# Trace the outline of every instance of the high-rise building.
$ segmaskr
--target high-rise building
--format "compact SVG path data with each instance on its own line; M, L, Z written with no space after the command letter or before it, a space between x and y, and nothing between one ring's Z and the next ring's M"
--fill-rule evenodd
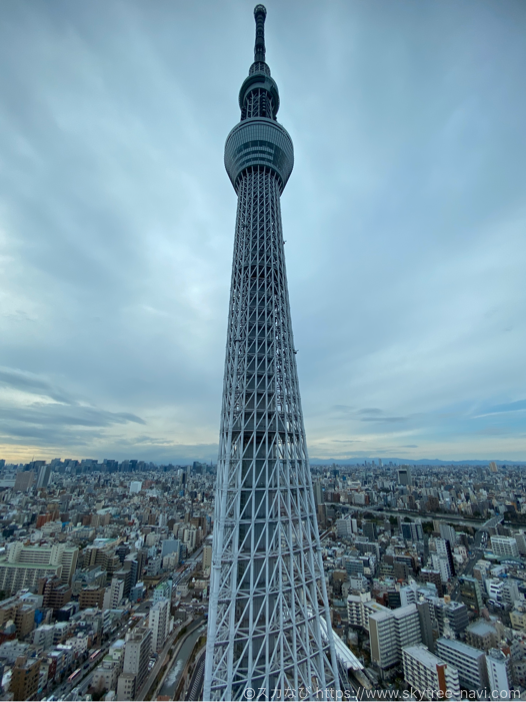
M361 592L363 593L348 595L347 602L348 622L351 627L364 627L366 619L364 608L365 604L372 601L370 592Z
M491 536L491 547L494 554L500 557L506 557L517 558L520 556L516 539L512 537L500 536Z
M114 609L118 608L124 595L125 582L117 577L113 577L110 585L106 590L103 602L103 609Z
M461 686L471 690L479 690L487 686L488 679L484 652L476 649L462 642L453 639L439 638L436 643L436 654L457 669Z
M352 535L352 524L351 519L348 518L336 519L336 525L337 535L339 539L346 538L350 538Z
M413 542L419 541L423 541L423 530L421 522L403 522L401 525L402 535L405 540Z
M28 471L21 471L17 472L15 479L15 483L14 488L15 491L26 491L33 485L35 476L34 471L30 470Z
M464 576L459 578L459 593L461 601L472 611L478 615L483 607L483 600L479 581L475 577Z
M420 644L422 640L418 610L414 603L394 610L390 610L384 607L380 610L371 614L368 619L371 653L372 660L382 669L386 669L402 661L402 649L407 646Z
M440 571L435 570L428 568L422 568L420 572L420 578L424 583L428 582L433 584L437 589L438 594L442 595L443 591L443 587L442 582Z
M178 562L179 558L180 550L180 541L177 539L170 538L172 539L165 539L162 541L161 552L161 557L163 558L168 555L175 553L177 562Z
M446 558L448 562L451 576L455 576L456 574L453 555L451 545L451 543L446 539L439 538L435 540L436 545L436 549L438 554L441 558Z
M139 494L142 488L142 481L131 481L130 484L129 488L130 494Z
M37 489L47 487L49 484L51 473L51 464L45 464L40 466L38 474L37 483L36 485Z
M12 674L10 686L10 692L13 696L13 700L21 700L36 699L38 688L40 660L23 657L16 658L15 665L12 670Z
M447 595L442 599L438 599L433 600L434 612L434 617L438 625L440 634L442 637L445 633L446 622L456 637L461 637L468 625L468 614L466 604L455 601L452 601Z
M431 652L434 652L435 644L433 633L433 627L432 606L429 600L422 597L416 602L417 611L419 615L420 627L422 642Z
M374 522L370 522L366 521L368 522L363 523L363 534L372 541L376 540L378 536L377 526Z
M212 558L212 544L206 543L203 548L203 558L202 562L203 570L208 570L211 568Z
M487 653L486 660L489 686L493 698L504 699L511 699L510 689L511 671L511 666L512 662L510 657L506 656L501 650L494 648Z
M123 671L118 680L117 695L117 700L136 700L141 687L145 680L148 673L148 664L150 656L152 644L152 630L148 628L137 627L125 644L124 654Z
M161 600L167 600L171 604L173 585L173 581L170 579L161 582L155 589L153 595L153 602L155 603Z
M440 521L439 524L439 529L441 538L450 542L453 547L457 542L456 532L453 526Z
M405 486L412 486L412 477L411 470L409 466L401 466L398 470L398 484Z
M12 594L23 588L36 589L40 578L57 576L63 584L70 583L72 575L75 571L79 552L78 548L68 547L63 544L56 544L52 546L43 546L39 545L25 546L21 541L10 544L7 557L0 557L0 589Z
M170 602L166 599L160 599L151 607L149 615L149 626L152 631L152 647L154 651L161 651L165 643L169 633L170 627Z
M452 666L434 655L422 644L403 648L403 660L404 678L412 690L418 691L423 699L435 700L454 699L460 699L460 689L458 671Z
M264 24L267 10L261 4L254 9L256 24L255 58L239 94L241 120L229 134L225 148L225 166L238 198L218 463L204 699L243 699L247 690L293 690L304 699L317 699L321 691L340 692L334 643L330 620L314 499L301 406L287 284L279 198L293 169L293 146L289 135L276 119L280 101L278 89L265 60Z

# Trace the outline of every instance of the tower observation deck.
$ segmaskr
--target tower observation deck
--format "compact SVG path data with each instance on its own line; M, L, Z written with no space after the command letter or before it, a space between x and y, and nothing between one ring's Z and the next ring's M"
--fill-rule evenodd
M286 275L280 204L280 198L293 168L293 145L289 134L276 120L280 102L278 89L265 60L264 26L267 9L258 4L254 11L256 26L254 61L238 95L242 118L228 135L225 147L225 167L238 197L218 461L204 692L204 700L233 700L336 699L339 688L336 656L330 618L299 390Z

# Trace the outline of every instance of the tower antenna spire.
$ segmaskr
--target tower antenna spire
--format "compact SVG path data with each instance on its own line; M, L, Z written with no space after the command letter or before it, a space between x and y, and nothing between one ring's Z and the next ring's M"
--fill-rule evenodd
M254 55L254 62L265 62L265 58L266 50L265 46L264 25L267 12L265 6L261 4L257 4L254 9L254 13L256 25L256 31Z

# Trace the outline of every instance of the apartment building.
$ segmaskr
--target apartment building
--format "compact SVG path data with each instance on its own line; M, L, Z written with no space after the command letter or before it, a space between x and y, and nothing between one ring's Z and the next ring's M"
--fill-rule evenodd
M501 650L494 648L489 651L486 657L489 687L494 698L503 699L510 699L510 680L512 679L511 658L505 655Z
M458 672L454 667L432 653L423 645L404 647L402 652L403 658L404 679L409 685L411 689L417 691L422 698L433 700L438 699L458 699L460 695L460 686Z
M368 622L370 638L371 654L372 661L382 669L386 669L401 661L403 647L420 644L422 640L421 635L419 614L415 603L405 607L401 607L394 610L384 609L370 614Z
M134 632L126 642L124 652L123 673L118 677L117 692L117 700L131 700L136 699L148 673L148 663L151 651L152 643L152 630L148 628L137 627Z
M500 557L504 557L519 558L519 553L518 545L516 539L512 537L500 536L491 536L491 547L494 554Z
M149 627L152 631L152 649L158 652L162 650L168 636L171 627L170 606L170 602L166 599L161 599L151 607L149 615Z
M40 578L49 577L59 578L62 584L69 584L77 564L79 549L72 547L68 547L63 544L58 544L51 546L44 546L38 545L26 546L19 542L11 544L7 556L0 558L0 590L10 593L14 593L24 588L36 590Z
M438 656L457 669L461 686L471 690L479 690L487 686L488 680L485 656L484 652L479 650L459 641L453 639L439 638L436 643L436 652Z

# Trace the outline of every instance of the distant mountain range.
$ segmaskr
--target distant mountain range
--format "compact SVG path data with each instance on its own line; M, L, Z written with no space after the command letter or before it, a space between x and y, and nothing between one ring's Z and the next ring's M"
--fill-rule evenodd
M337 458L325 459L311 457L310 460L311 465L329 466L334 464L341 465L361 465L365 462L371 463L373 460L378 466L378 460L382 460L384 468L390 462L396 465L419 465L442 466L453 465L458 466L462 465L483 466L489 466L490 461L494 461L497 466L526 465L526 461L491 459L487 460L469 459L452 461L436 459L417 459L386 457L361 457L341 459Z

